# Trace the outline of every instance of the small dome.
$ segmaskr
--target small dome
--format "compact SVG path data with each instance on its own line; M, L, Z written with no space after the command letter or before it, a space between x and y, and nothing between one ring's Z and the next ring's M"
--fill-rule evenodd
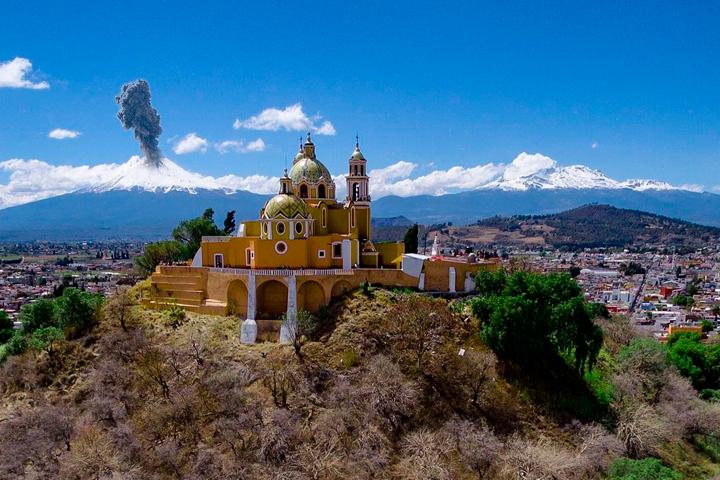
M352 160L365 160L363 155L359 148L360 147L356 147L351 157Z
M298 152L294 158L294 162L292 163L296 163L304 158L304 154L301 150L300 152Z
M326 167L318 160L305 157L296 162L291 169L289 175L294 183L298 183L303 180L304 180L310 183L316 183L322 180L328 183L332 183L332 177Z
M262 218L267 219L288 218L286 219L303 218L309 218L309 211L307 205L302 199L290 194L278 194L271 198L265 205L263 211Z

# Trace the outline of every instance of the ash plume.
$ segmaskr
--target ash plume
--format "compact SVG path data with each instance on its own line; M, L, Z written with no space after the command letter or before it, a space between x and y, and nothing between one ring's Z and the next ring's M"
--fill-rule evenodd
M162 155L158 146L159 137L162 132L159 113L151 106L151 96L148 82L143 79L139 79L122 85L121 92L115 99L120 108L117 116L125 129L133 129L135 138L139 141L141 149L145 156L145 161L148 165L157 167L162 165Z

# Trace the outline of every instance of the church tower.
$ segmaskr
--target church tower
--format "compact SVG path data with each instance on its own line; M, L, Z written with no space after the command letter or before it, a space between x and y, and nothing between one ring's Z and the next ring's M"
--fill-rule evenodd
M360 150L358 137L356 135L356 147L349 160L349 171L346 177L347 193L346 202L352 201L356 207L370 207L369 180L366 169L366 160Z

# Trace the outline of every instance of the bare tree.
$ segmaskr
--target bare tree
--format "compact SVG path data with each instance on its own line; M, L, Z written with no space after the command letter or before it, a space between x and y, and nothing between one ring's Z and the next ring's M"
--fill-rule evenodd
M425 479L430 480L445 480L451 478L451 473L445 457L450 449L450 446L444 437L426 429L422 429L408 434L402 439L401 448L401 457L395 468L397 478L405 480Z
M104 315L111 321L119 323L123 331L128 332L128 324L132 321L133 315L133 308L137 303L135 298L129 286L121 285L116 288L114 293L107 300L104 306Z

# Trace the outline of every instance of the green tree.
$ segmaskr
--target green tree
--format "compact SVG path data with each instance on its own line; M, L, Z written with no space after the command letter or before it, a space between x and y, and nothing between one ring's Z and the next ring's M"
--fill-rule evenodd
M76 288L71 287L66 289L61 297L56 300L58 315L60 325L68 334L68 338L76 338L89 332L98 320L102 302L102 296L85 292Z
M231 235L235 231L236 225L235 216L236 210L228 211L224 223L224 235Z
M180 244L180 255L183 260L192 259L199 248L203 236L218 236L224 234L216 225L213 219L214 213L212 209L206 209L202 216L192 219L181 221L179 225L173 230L172 235L174 239Z
M702 344L700 334L685 332L674 334L669 338L667 344L669 360L683 376L688 377L697 390L720 388L720 344Z
M143 254L136 258L135 263L137 269L142 275L147 276L153 273L158 265L178 261L182 258L182 248L179 242L174 241L163 241L147 244L144 249Z
M673 305L687 307L692 307L694 304L694 300L691 296L679 294L672 298Z
M609 469L608 474L608 480L680 480L683 478L681 474L665 466L656 458L647 458L640 460L636 460L624 457L621 457L614 460Z
M56 307L54 301L47 299L39 299L34 302L24 305L20 312L19 318L23 326L24 333L29 334L37 329L50 326L55 326L57 321L56 316Z
M4 344L13 336L14 332L14 324L7 313L3 310L0 310L0 344Z
M710 320L704 319L701 321L702 331L705 333L712 331L714 328L714 324Z
M501 271L493 273L481 273L476 278L476 282L483 296L472 301L471 307L475 316L481 321L481 336L500 357L512 360L528 368L544 368L552 357L564 356L573 359L575 367L579 372L593 367L603 340L602 331L593 321L597 309L584 303L581 290L575 281L567 274L542 275L530 272L516 272L511 274Z
M51 358L54 355L56 346L58 342L64 339L63 331L59 328L50 326L52 327L44 327L36 330L31 336L29 342L29 346L33 349L39 351L46 351Z
M418 235L419 229L418 224L415 224L406 231L403 242L405 246L405 253L417 253L418 249Z

